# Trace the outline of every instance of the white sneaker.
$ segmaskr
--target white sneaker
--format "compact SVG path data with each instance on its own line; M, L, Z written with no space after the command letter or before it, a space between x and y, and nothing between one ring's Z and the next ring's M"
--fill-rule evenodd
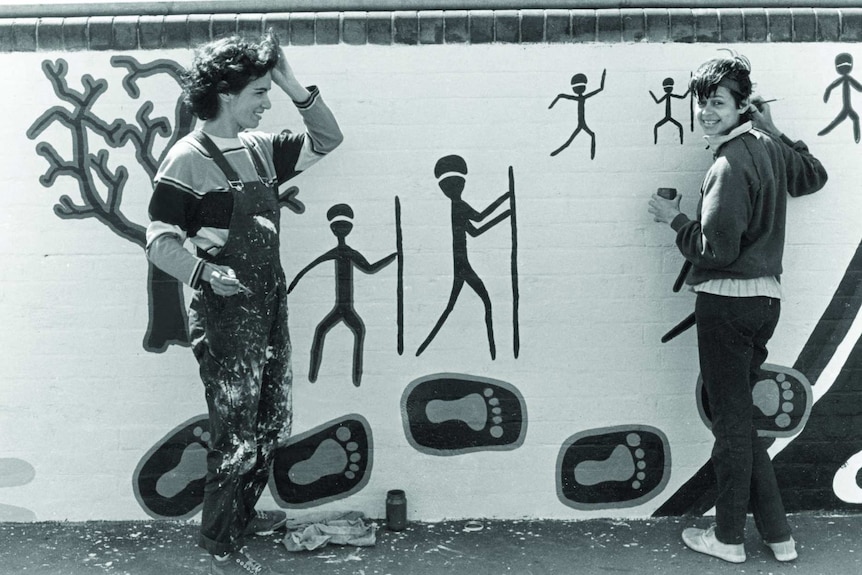
M682 538L685 544L694 551L713 556L732 563L743 563L746 559L746 555L743 544L726 544L718 541L714 533L715 525L705 530L694 528L688 528L683 531Z
M795 560L798 556L795 545L795 541L791 535L788 541L773 543L764 542L773 552L776 560L784 562Z

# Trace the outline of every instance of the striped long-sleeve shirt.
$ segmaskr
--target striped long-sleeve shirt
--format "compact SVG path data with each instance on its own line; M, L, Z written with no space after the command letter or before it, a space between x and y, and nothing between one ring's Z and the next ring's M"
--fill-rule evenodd
M195 144L192 135L187 135L175 144L164 159L154 179L154 190L149 206L150 223L146 234L148 259L162 270L192 287L197 287L204 270L204 260L182 246L187 239L201 251L214 255L226 244L233 205L232 191L223 173L208 154ZM248 148L253 146L264 163L269 176L274 178L279 185L307 169L340 144L343 137L335 118L314 86L309 88L311 95L306 102L296 104L305 125L305 132L273 134L255 131L242 133L239 138L230 139L210 137L222 151L226 159L244 182L256 181L258 176Z

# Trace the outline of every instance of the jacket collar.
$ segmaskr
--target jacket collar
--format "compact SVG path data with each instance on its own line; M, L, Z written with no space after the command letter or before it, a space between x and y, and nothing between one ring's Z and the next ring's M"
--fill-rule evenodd
M725 143L743 134L753 130L753 124L750 120L741 124L726 134L720 135L707 135L703 137L707 141L708 147L713 149L716 154L718 149Z

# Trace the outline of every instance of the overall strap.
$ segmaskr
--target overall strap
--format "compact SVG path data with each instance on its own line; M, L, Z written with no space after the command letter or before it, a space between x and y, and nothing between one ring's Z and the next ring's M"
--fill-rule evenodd
M202 130L195 130L192 135L196 142L199 143L210 156L226 177L231 188L237 191L242 191L245 186L233 168L227 161L221 151L209 137Z
M259 179L266 187L273 187L276 182L276 177L268 177L268 173L264 163L260 156L257 143L252 139L245 139L240 134L240 139L248 150L254 164Z

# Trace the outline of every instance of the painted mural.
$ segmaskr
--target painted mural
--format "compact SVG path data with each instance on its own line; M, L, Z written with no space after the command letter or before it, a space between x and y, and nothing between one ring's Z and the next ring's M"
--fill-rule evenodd
M422 301L435 311L421 318L407 316L404 308L423 296L405 288L405 270L422 266L421 249L404 251L414 231L403 225L403 215L419 203L408 189L390 193L386 200L394 203L395 225L381 232L388 247L373 254L347 240L363 224L351 202L328 203L329 244L315 246L315 255L303 261L290 284L291 306L302 306L310 271L327 272L334 296L330 310L317 320L311 339L292 343L309 351L308 382L317 382L322 365L341 355L350 367L338 378L356 398L376 393L362 382L372 356L365 347L369 311L355 290L355 269L374 282L394 276L398 289L385 297L393 302L396 344L385 351L400 359L404 352L406 332L420 334L413 362L442 339L498 364L523 358L521 329L522 283L524 221L517 218L531 200L520 192L516 211L515 165L501 160L497 167L508 188L483 201L468 194L478 176L467 169L472 156L447 149L423 150L425 171L416 175L447 206L451 275L445 277L449 299ZM775 467L788 511L819 509L859 509L862 504L862 351L858 316L862 302L862 243L793 366L767 364L753 391L760 434L773 440ZM193 118L181 102L178 84L173 118L153 117L154 103L144 100L129 118L106 119L100 115L99 100L110 90L120 90L134 101L143 98L142 80L160 74L178 81L181 68L174 60L158 59L148 62L121 55L110 58L110 65L126 72L120 87L69 66L63 58L43 61L41 71L60 103L36 117L26 134L48 166L38 183L50 189L63 177L75 180L80 198L60 195L52 209L61 220L94 219L109 229L113 239L143 247L145 223L132 221L123 210L129 170L111 155L119 148L133 146L140 167L152 178L163 155L153 151L157 137L166 142L164 150L194 128ZM536 475L554 479L557 503L575 511L622 510L661 500L654 515L704 514L714 501L714 478L708 461L669 492L674 460L669 434L632 412L625 423L583 429L575 419L564 422L574 429L555 449L557 461ZM447 462L493 452L502 458L529 447L531 401L510 362L498 370L435 370L398 382L401 396L382 398L411 450ZM296 435L276 454L269 485L274 500L284 508L307 509L350 498L367 487L375 470L375 426L382 423L358 411L332 418ZM168 428L127 473L141 510L152 518L192 518L201 510L206 462L208 417L199 414ZM164 353L172 346L189 346L184 286L149 264L147 282L149 324L141 327L145 352ZM659 75L649 81L663 90L644 103L645 141L684 143L684 124L671 104L690 98L679 73ZM834 112L833 90L841 90L840 112L818 135L846 139L834 129L849 119L857 144L860 127L850 99L862 86L851 76L853 56L843 52L834 59L839 77L826 87L820 115L827 120ZM583 166L596 159L596 133L586 123L586 101L606 90L606 67L596 88L588 92L588 77L580 72L571 77L571 93L558 93L547 109L565 100L576 104L576 129L550 156L559 156L582 132L590 139L590 160L570 151L566 160ZM6 504L6 488L28 484L37 472L27 461L0 457L0 519L36 519L32 511ZM495 299L486 270L474 263L487 231L506 229L505 263L494 260L495 277L508 283L505 299ZM512 357L497 357L501 322L493 321L503 307L511 318ZM485 332L480 343L448 324L456 306ZM310 217L295 185L281 191L280 204L298 217ZM59 124L73 136L71 153L62 155L48 128ZM702 422L708 428L711 421L699 382L690 382ZM336 327L348 330L353 346L342 349L327 339ZM693 325L687 317L661 340L670 341ZM804 489L797 482L800 467L806 467ZM672 291L679 291L686 271L682 270ZM663 118L654 123L655 105L663 109ZM78 77L83 90L76 90L70 76ZM597 131L606 127L592 120Z
M862 84L850 75L853 68L853 56L848 53L841 53L835 57L835 69L839 76L826 89L823 96L823 102L828 103L833 90L837 88L841 88L841 110L832 122L820 131L818 135L824 135L829 133L836 127L849 118L852 123L854 141L859 144L860 138L860 132L859 117L853 108L851 100L852 93L851 89L862 93Z
M668 123L676 127L678 131L680 145L684 144L684 133L682 124L673 117L672 108L672 99L678 99L683 100L689 95L690 91L688 88L683 94L674 94L675 82L673 78L668 77L663 80L662 85L662 89L665 94L660 97L656 97L652 90L649 91L650 95L656 104L660 104L664 101L664 116L660 121L656 123L653 130L654 138L654 144L658 144L658 134L659 128Z
M335 269L335 303L333 308L321 321L316 328L311 350L311 363L308 375L309 381L316 382L322 359L324 341L327 333L338 323L343 323L349 328L354 337L352 381L357 388L361 383L363 355L363 344L365 337L365 325L354 306L353 270L357 269L368 274L374 274L391 263L400 255L397 251L372 264L360 253L349 246L346 242L346 237L352 232L354 213L348 204L337 204L329 209L327 216L331 230L337 241L337 246L323 254L303 268L291 282L288 288L288 295L292 292L302 277L312 269L327 261L333 261Z
M671 471L670 450L667 439L661 430L648 426L632 425L589 430L577 433L566 440L560 451L558 459L557 493L561 502L576 509L589 510L637 506L651 499L660 493L669 480Z
M4 488L12 488L27 485L34 479L36 473L34 467L26 461L16 458L0 458L0 489L4 489L3 493L11 493ZM22 522L36 521L36 516L34 512L26 508L4 502L0 498L0 518L5 521ZM10 495L9 500L13 500Z
M451 313L466 283L482 301L490 356L493 360L497 356L493 325L492 303L484 283L471 264L468 256L467 237L477 237L508 218L510 222L512 242L511 269L514 317L513 323L514 341L513 353L517 358L519 345L518 330L517 236L516 225L514 179L511 166L509 170L509 191L499 196L483 210L478 211L462 198L462 194L466 185L467 165L461 156L451 155L439 158L433 170L442 193L451 201L451 222L453 269L453 280L449 298L444 310L431 331L416 351L416 356L420 355L435 338ZM486 221L504 202L508 202L508 208Z
M605 89L605 82L607 70L603 70L599 88L587 93L586 90L588 79L584 73L576 73L571 79L572 94L562 93L557 95L548 107L549 109L553 108L560 99L575 101L577 105L577 125L575 129L567 140L550 154L552 157L558 155L570 145L581 131L585 132L590 138L590 158L594 160L596 152L596 135L588 126L586 122L586 101Z
M512 450L522 445L526 434L527 424L526 404L520 392L511 383L465 374L433 374L410 383L405 390L401 402L401 415L405 434L409 443L418 451L434 455L448 456L484 450Z
M113 171L109 166L109 152L104 149L91 153L90 137L101 137L112 147L119 148L130 142L135 148L139 162L152 179L162 158L153 156L153 143L156 136L170 134L172 143L189 132L194 117L178 101L173 126L166 117L150 118L153 107L149 101L142 104L135 115L136 125L127 123L125 119L116 119L109 123L94 111L97 102L108 89L108 83L88 75L82 77L83 92L76 91L70 87L67 77L68 65L64 59L43 62L43 72L51 83L58 98L73 109L57 106L48 110L34 122L26 136L36 140L51 123L60 123L73 133L73 145L71 157L63 159L50 142L40 142L35 150L48 161L50 167L39 181L43 186L51 187L59 176L77 179L80 195L79 203L67 195L61 196L54 208L55 215L65 219L96 218L118 236L141 247L145 245L145 224L131 222L122 212L123 194L129 172L122 166ZM187 318L181 286L176 280L151 265L149 275L151 306L151 320L144 337L144 348L161 352L171 343L188 344ZM117 56L111 59L112 66L128 70L121 86L131 98L139 98L138 80L155 74L166 74L178 80L182 69L173 61L159 60L144 65L129 56Z

